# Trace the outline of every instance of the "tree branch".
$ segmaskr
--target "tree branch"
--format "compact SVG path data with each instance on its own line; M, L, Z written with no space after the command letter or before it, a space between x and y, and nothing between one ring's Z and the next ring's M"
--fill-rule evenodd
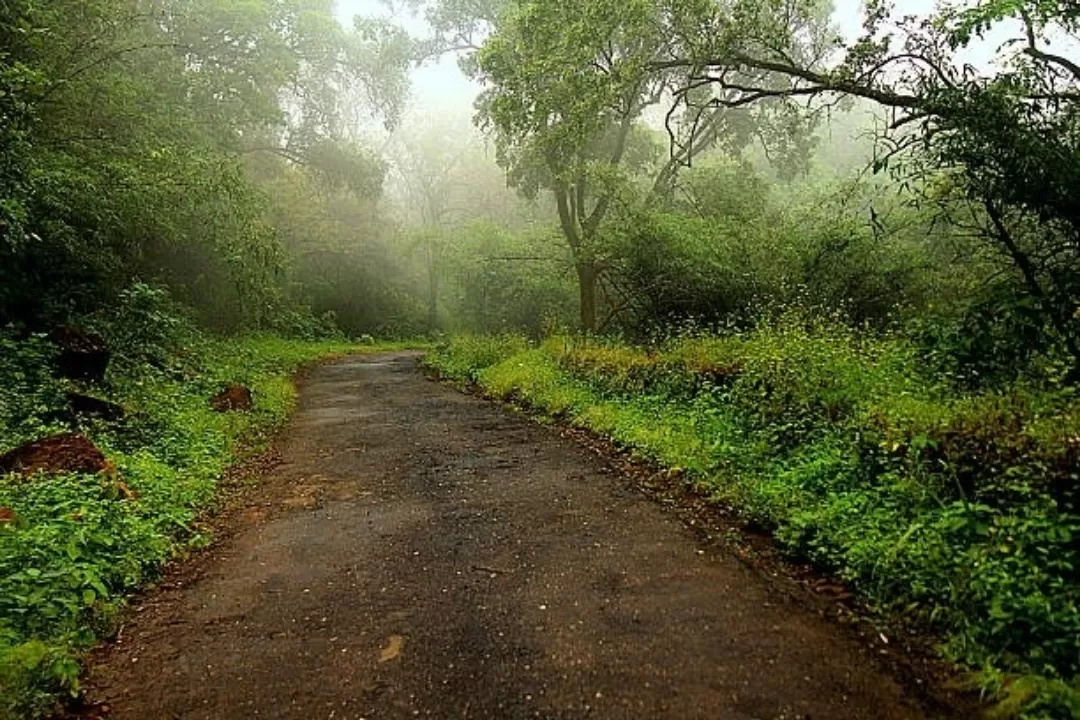
M585 236L590 238L596 231L606 215L613 195L607 191L599 200L591 213L582 225ZM620 164L625 153L630 130L632 126L633 115L628 111L623 117L616 141L616 145L609 162L612 167L616 167Z
M797 78L811 83L811 87L778 89L754 89L762 96L806 95L830 92L837 92L873 100L883 105L894 107L919 108L925 103L921 98L876 87L848 79L818 72L790 64L762 59L740 54L730 58L693 61L681 59L652 63L649 68L659 70L699 67L715 69L750 68ZM728 84L734 89L739 89L737 85ZM749 102L737 102L738 106Z
M1027 47L1023 53L1033 58L1050 64L1054 64L1070 72L1076 80L1080 80L1080 64L1060 56L1040 50L1037 46L1035 27L1028 13L1021 12L1024 24L1027 42Z
M553 192L555 196L562 230L572 251L576 256L581 246L581 241L570 206L569 195L570 191L566 181L556 181Z

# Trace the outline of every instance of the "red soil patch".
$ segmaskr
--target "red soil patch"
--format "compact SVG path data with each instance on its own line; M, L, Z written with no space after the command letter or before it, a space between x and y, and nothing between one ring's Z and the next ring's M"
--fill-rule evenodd
M67 473L97 473L108 469L108 464L104 455L92 442L83 435L68 433L46 438L29 443L14 449L0 457L0 472L30 476L40 472L52 474Z
M253 406L252 394L249 388L236 384L230 384L222 391L211 399L211 404L213 408L219 412L240 411L250 411Z

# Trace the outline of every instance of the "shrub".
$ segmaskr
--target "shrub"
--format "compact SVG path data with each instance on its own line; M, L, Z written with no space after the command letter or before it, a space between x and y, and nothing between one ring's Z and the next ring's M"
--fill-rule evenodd
M448 341L439 346L439 350L431 356L430 361L432 367L445 377L460 381L469 382L476 381L481 371L525 350L528 346L528 341L524 337L513 335L496 335L492 336L472 335L454 336Z
M64 402L64 384L52 376L51 369L56 350L44 336L32 336L20 339L11 331L0 330L0 452L27 441L50 434L63 426L58 413Z

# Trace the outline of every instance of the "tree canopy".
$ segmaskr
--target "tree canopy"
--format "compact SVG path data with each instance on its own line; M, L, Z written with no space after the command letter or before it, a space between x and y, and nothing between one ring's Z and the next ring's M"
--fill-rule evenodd
M254 154L269 154L372 196L379 192L383 170L378 162L353 142L350 115L353 98L362 98L370 113L395 121L403 96L408 46L400 30L366 21L347 31L336 21L330 0L157 2L118 0L72 3L40 3L21 0L5 4L0 29L3 40L3 171L0 184L1 319L6 320L57 317L100 293L115 293L132 274L145 274L170 283L191 300L210 289L219 303L231 295L241 302L237 317L226 322L263 320L280 259L274 228L267 224L263 199L244 169ZM225 275L228 283L198 288L207 273Z

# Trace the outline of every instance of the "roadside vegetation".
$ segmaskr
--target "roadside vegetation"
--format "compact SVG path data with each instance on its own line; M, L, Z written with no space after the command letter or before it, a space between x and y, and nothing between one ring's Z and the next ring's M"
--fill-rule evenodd
M209 542L209 531L199 523L200 514L213 505L226 467L262 447L268 434L284 421L295 399L291 375L301 364L358 349L341 341L283 340L271 337L211 338L185 325L157 338L140 337L137 345L122 347L110 364L106 387L92 389L95 398L115 403L124 410L120 420L71 415L69 393L87 387L50 376L57 350L46 338L0 338L0 451L39 438L78 432L103 452L107 468L102 472L64 472L25 477L11 476L0 482L0 687L0 718L32 717L52 707L57 695L78 692L81 656L99 639L115 631L127 594L157 576L162 566L182 552ZM250 389L254 405L246 412L218 412L209 400L231 383Z
M446 378L479 386L485 393L603 435L645 458L680 473L717 503L770 530L785 551L841 578L883 616L943 637L946 656L972 669L1005 716L1023 707L1026 717L1072 717L1076 710L1080 612L1075 601L1080 517L1075 511L1080 425L1076 390L1048 391L1019 386L1000 391L964 392L941 382L926 366L918 348L905 338L853 331L847 324L790 311L744 332L684 336L646 347L555 335L537 346L517 337L460 337L427 356L429 366Z

